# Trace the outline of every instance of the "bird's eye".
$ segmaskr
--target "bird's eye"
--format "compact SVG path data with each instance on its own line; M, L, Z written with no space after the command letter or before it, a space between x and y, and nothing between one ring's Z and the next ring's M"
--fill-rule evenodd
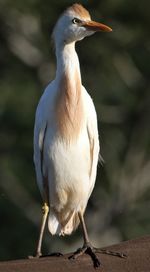
M72 21L73 24L77 24L81 23L81 20L77 18L74 18Z

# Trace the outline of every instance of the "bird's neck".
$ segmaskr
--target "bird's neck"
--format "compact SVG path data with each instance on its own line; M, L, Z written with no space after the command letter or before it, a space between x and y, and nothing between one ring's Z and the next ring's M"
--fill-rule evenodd
M58 88L57 103L57 117L59 130L61 134L64 139L69 141L74 138L77 137L81 128L81 125L83 113L83 105L81 95L81 86L82 88L80 70L78 57L76 52L74 43L71 44L65 45L61 47L56 47L57 64L56 79Z
M56 46L56 51L57 65L56 78L58 82L62 80L62 77L67 77L73 84L73 82L76 83L77 81L77 80L81 82L81 78L79 62L78 56L75 50L75 43L70 43L72 44L65 44Z

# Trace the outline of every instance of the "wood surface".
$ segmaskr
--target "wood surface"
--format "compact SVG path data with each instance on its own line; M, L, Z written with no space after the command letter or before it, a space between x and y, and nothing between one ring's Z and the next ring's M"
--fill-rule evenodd
M109 255L103 254L97 254L101 262L101 266L96 270L102 272L150 272L150 236L146 236L132 240L126 241L119 244L110 246L105 248L113 251L122 252L126 254L128 258L121 258ZM38 259L29 259L0 262L0 272L27 272L31 271L42 272L72 272L95 271L91 258L86 254L82 255L76 260L69 260L68 258L72 253L59 257L45 257Z

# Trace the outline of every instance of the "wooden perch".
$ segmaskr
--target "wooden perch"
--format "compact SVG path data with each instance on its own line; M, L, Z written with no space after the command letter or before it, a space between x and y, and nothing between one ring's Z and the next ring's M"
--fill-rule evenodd
M98 254L99 258L101 262L101 266L99 269L100 272L104 272L108 271L113 272L150 272L150 236L145 237L139 238L134 240L130 240L116 245L110 246L106 248L112 251L122 252L126 254L128 258L121 258L103 254ZM29 260L29 259L10 261L0 262L0 272L27 272L31 271L42 272L81 272L95 271L90 257L86 254L80 257L76 260L68 260L68 256L71 254L67 254L60 257L46 257L38 259L33 259Z

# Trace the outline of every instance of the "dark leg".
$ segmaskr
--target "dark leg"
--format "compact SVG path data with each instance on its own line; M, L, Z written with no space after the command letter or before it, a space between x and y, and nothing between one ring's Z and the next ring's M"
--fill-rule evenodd
M82 229L84 242L83 247L77 250L73 255L68 258L71 259L75 259L79 257L80 256L85 253L91 256L91 257L93 261L94 267L97 268L100 266L100 262L97 257L94 251L95 251L91 244L90 243L86 227L83 215L79 212L78 214L80 221L80 222Z
M89 239L85 223L83 215L79 212L78 214L79 216L80 222L82 229L84 242L83 247L78 249L73 255L68 258L71 259L75 259L79 257L80 256L85 253L89 255L90 255L91 259L92 257L93 263L95 268L98 268L100 266L100 262L95 253L99 253L106 254L123 258L127 256L123 253L115 252L105 249L98 249L93 247L90 242Z

